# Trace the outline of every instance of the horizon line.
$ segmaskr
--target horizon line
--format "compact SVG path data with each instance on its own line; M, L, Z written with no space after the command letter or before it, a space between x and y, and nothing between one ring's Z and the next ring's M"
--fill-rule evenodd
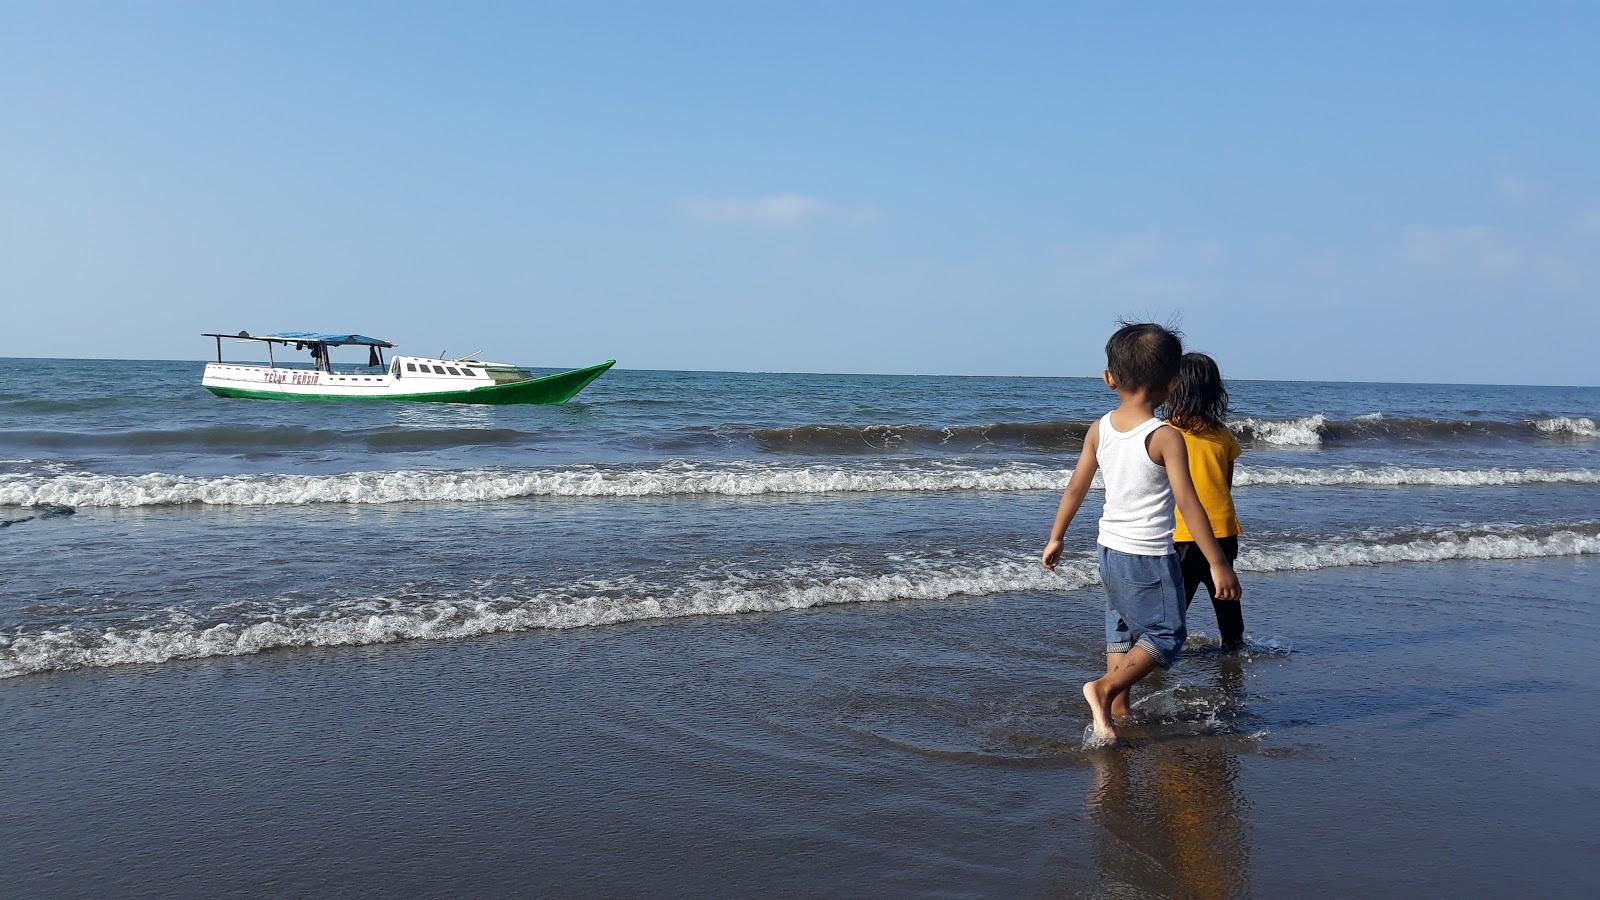
M708 374L767 375L804 375L842 377L970 378L1081 380L1099 379L1099 375L977 374L971 373L905 372L849 372L825 371L658 368L614 366L614 371ZM1533 382L1477 382L1382 380L1345 380L1320 378L1272 378L1228 377L1227 381L1244 382L1319 384L1416 385L1450 387L1524 387L1598 389L1600 384L1556 384ZM0 356L0 360L86 361L99 362L160 362L206 364L209 360L158 358L15 356ZM558 366L537 365L528 368L562 368ZM244 365L258 361L243 361Z

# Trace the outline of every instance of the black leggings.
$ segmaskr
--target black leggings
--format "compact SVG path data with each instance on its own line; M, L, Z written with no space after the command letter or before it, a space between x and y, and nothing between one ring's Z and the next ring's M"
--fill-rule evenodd
M1217 601L1216 596L1216 587L1212 578L1208 561L1194 542L1177 542L1175 546L1185 584L1186 606L1191 603L1201 584L1205 585L1210 593L1224 649L1236 649L1243 644L1244 628L1241 603L1237 601ZM1218 542L1226 557L1231 561L1236 560L1238 553L1238 536L1218 537Z

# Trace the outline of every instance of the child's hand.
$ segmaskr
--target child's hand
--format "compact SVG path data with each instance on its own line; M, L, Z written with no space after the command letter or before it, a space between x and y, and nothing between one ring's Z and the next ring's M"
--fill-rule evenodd
M1242 595L1242 590L1232 565L1227 563L1220 565L1213 565L1209 568L1216 588L1215 599L1222 601L1239 601Z
M1041 563L1044 568L1053 570L1059 561L1063 550L1063 540L1052 540L1047 545L1041 556Z

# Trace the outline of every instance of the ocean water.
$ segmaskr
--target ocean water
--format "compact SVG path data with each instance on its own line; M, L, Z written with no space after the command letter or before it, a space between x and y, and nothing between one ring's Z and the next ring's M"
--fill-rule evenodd
M982 597L1023 590L1091 594L1094 499L1072 534L1068 564L1054 574L1038 569L1034 554L1087 426L1113 399L1096 379L849 376L612 371L566 407L484 407L402 404L333 404L219 400L198 387L200 363L0 359L0 568L13 574L0 585L0 679L42 672L264 652L278 647L356 645L847 604ZM1235 429L1247 450L1238 470L1238 504L1246 527L1240 569L1254 573L1445 560L1549 557L1600 552L1600 390L1589 388L1234 382Z
M1600 570L1600 389L1234 382L1247 652L1220 654L1205 600L1190 613L1191 642L1177 668L1142 685L1119 747L1086 749L1080 684L1102 667L1102 605L1091 558L1098 494L1092 494L1056 573L1035 559L1086 427L1112 400L1098 380L611 372L565 408L318 404L214 399L199 388L200 363L0 360L0 765L6 776L0 828L0 896L685 896L777 894L784 896L1586 896L1594 858L1600 666L1586 650Z

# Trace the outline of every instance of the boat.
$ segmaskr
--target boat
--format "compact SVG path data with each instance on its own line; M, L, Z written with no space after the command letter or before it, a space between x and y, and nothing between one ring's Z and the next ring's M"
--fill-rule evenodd
M396 355L386 361L384 351L397 346L391 342L358 334L329 334L306 332L283 332L259 336L242 331L235 334L203 333L216 340L217 362L206 364L201 385L219 397L290 400L375 400L483 404L561 404L570 400L614 365L615 361L553 374L540 374L522 366L480 360L472 356L451 359ZM223 340L265 343L269 361L265 364L224 362ZM335 367L330 358L329 349L347 346L366 347L368 355L367 365ZM277 364L275 348L311 353L311 365Z

